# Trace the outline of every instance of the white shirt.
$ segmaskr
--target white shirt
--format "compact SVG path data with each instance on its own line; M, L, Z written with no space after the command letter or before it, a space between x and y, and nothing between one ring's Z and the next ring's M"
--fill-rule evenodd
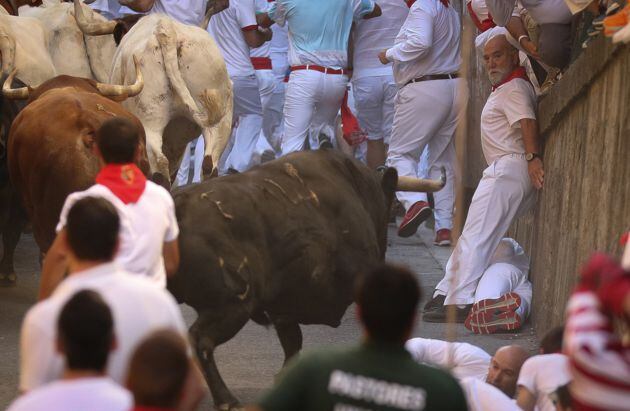
M184 24L199 26L201 25L205 16L206 6L208 0L156 0L149 13L162 13Z
M446 7L437 0L416 1L411 7L408 16L396 38L394 47L387 50L386 55L389 60L394 62L393 67L394 77L398 86L403 86L410 80L424 75L449 74L457 72L460 67L460 32L461 28L459 15L453 6Z
M549 396L559 387L565 385L571 381L568 357L562 354L547 354L545 355L536 355L526 360L520 371L517 385L526 388L536 399L536 407L538 411L555 411L556 409Z
M524 79L517 78L503 84L490 94L481 114L481 138L482 148L487 164L491 164L501 156L509 154L525 154L525 149L519 121L523 119L536 119L536 96L532 85Z
M63 380L55 381L27 393L16 399L6 411L77 411L81 410L98 411L130 411L133 406L133 396L128 391L107 377L93 377L71 380Z
M260 46L256 48L250 49L250 57L269 57L270 55L271 42L267 41ZM263 13L267 11L269 7L269 4L267 0L255 0L255 13Z
M539 25L552 23L561 24L569 24L572 19L572 15L564 0L520 0L520 4L528 11L531 16ZM500 26L506 26L517 4L517 0L486 0L487 5L495 23Z
M169 192L157 184L147 181L144 192L136 203L125 204L105 186L96 184L84 191L74 193L68 196L64 204L57 227L57 233L65 227L68 213L77 200L87 197L101 197L112 203L117 210L120 218L120 246L115 259L125 270L135 274L145 275L162 287L166 287L166 274L163 257L163 243L176 240L179 234L179 230L175 214L174 202Z
M362 19L358 20L356 24L354 36L353 79L370 76L377 76L392 75L392 64L382 65L378 57L379 52L385 49L392 47L397 36L410 10L403 1L397 0L379 0L378 3L382 11L382 15L376 18L366 20Z
M469 411L489 411L494 410L499 411L521 411L521 409L514 400L510 398L497 388L481 380L470 377L459 381L467 401Z
M254 0L230 0L228 8L217 14L212 17L208 26L208 31L214 39L222 54L225 61L228 73L230 77L239 76L249 76L255 74L250 58L250 49L245 40L242 31L253 30L257 30L258 27L255 14L256 12Z
M162 328L168 328L178 332L187 339L187 330L177 303L171 294L144 278L121 271L115 263L109 263L71 275L62 282L48 299L38 303L27 312L22 327L20 353L20 390L29 391L60 378L64 367L63 357L55 350L56 329L58 316L65 303L77 292L84 289L90 289L98 292L111 309L114 321L114 331L117 342L117 349L109 354L107 373L114 381L124 384L129 360L139 342L153 331Z
M459 380L470 377L485 381L491 361L491 356L482 349L468 343L450 342L439 340L420 338L412 338L406 342L405 347L417 362L440 367L449 371Z

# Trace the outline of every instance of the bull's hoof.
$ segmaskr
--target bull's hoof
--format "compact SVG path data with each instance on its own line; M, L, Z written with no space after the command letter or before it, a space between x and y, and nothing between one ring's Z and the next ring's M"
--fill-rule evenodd
M6 288L8 287L12 287L16 286L16 280L17 278L15 273L11 273L7 274L0 274L0 287Z

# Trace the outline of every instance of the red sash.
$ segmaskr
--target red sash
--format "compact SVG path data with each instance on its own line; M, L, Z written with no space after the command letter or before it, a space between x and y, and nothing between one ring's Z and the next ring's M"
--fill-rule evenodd
M272 62L270 58L266 57L251 57L250 59L255 70L271 70L272 68Z
M471 18L473 22L480 32L484 32L496 26L494 22L490 13L488 13L488 18L482 21L479 18L472 8L472 1L467 3L467 8L469 12Z
M512 80L519 78L523 79L529 82L529 78L528 78L524 67L520 66L514 70L502 81L498 84L492 87L492 91L494 91L499 87L504 84Z
M137 202L145 190L146 184L146 178L139 168L133 163L127 164L108 164L100 170L96 177L96 182L108 188L113 193L125 204L133 203Z
M348 91L346 90L341 107L343 138L350 146L354 146L360 144L366 140L367 140L367 135L360 127L356 118L348 106L347 102L348 98Z

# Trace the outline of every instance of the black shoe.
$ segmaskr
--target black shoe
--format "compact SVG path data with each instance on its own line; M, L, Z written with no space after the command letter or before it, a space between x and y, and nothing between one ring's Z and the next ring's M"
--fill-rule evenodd
M464 323L472 306L472 304L464 306L466 307L460 308L455 305L445 305L435 310L424 313L422 318L425 322L440 323L446 323L448 320L448 307L454 307L455 311L455 316L454 323Z
M438 294L438 295L434 297L424 305L423 310L423 312L427 312L435 310L440 308L444 305L445 299L445 297L447 296Z

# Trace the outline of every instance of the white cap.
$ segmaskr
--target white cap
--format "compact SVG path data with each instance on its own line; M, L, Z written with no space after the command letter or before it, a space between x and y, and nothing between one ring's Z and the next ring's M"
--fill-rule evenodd
M573 15L579 13L585 9L589 4L593 2L593 0L564 0L570 11Z
M483 49L488 42L494 38L500 36L504 36L511 45L519 50L525 52L525 51L518 43L509 33L505 27L496 26L478 35L475 40L475 46L479 52L483 52Z

